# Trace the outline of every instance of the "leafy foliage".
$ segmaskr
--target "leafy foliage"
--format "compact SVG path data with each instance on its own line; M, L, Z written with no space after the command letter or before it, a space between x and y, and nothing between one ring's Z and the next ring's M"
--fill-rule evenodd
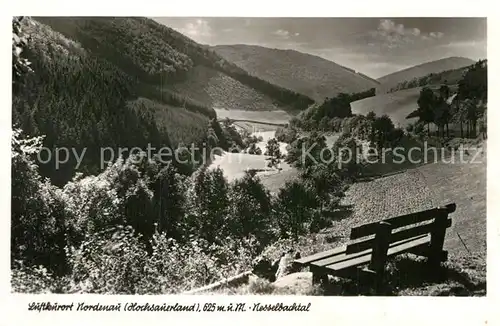
M41 138L24 138L19 130L14 130L12 138L12 161L11 212L11 262L22 260L28 265L50 265L57 266L57 272L64 272L65 268L64 260L65 232L63 211L65 204L58 190L48 182L44 181L41 177L34 159L41 146Z
M318 129L326 131L341 131L342 120L352 116L352 113L350 103L359 100L369 97L375 96L375 88L362 92L350 94L341 93L332 98L326 98L323 104L312 106L307 110L301 113L297 119L291 120L291 126L301 128L307 130L316 130Z
M430 135L429 123L434 123L438 128L438 136L449 136L449 123L460 123L460 136L464 137L463 123L465 123L467 127L466 137L476 137L478 121L482 124L481 131L485 137L484 118L486 109L487 97L487 62L481 60L469 67L464 74L462 79L459 80L457 93L451 96L450 88L446 85L442 85L437 95L431 88L425 87L421 90L418 101L419 109L407 117L418 117L421 124L427 124L428 128L428 134Z
M251 235L255 236L260 245L266 245L272 239L273 227L271 217L271 196L269 192L255 175L248 171L242 178L234 181L231 185L230 199L231 201L231 211L229 215L228 227L231 234L244 238Z
M273 204L275 216L281 237L290 237L297 239L299 235L307 231L315 213L314 209L319 207L319 200L312 189L298 180L294 180L285 183L284 187L280 189L275 199Z

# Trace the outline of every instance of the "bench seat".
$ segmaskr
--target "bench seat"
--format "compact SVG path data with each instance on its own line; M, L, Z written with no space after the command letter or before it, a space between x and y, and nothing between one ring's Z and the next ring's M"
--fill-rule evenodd
M334 272L367 264L371 261L372 248L364 251L352 254L348 254L344 253L312 262L311 265L317 267L326 268ZM414 251L419 251L428 247L430 243L430 235L423 235L393 243L389 247L387 256L393 256Z
M371 259L372 249L365 250L357 253L349 254L346 253L346 247L344 246L296 260L296 262L306 266L312 266L313 268L328 269L329 273L333 274L340 271L368 264ZM413 253L422 256L427 256L431 239L431 235L427 234L417 236L390 244L387 255L388 257L408 253ZM443 250L441 260L445 261L447 257L447 252Z

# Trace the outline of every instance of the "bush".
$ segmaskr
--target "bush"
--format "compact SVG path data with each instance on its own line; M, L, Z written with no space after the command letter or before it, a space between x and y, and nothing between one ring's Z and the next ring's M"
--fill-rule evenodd
M190 178L190 185L187 191L186 197L187 201L186 220L186 225L190 233L211 242L215 242L226 236L220 232L224 229L229 209L229 185L224 175L222 170L218 168L211 170L204 166L196 171Z
M108 230L102 231L91 235L76 248L68 248L68 259L71 266L71 271L72 289L79 292L103 294L132 294L141 293L142 283L146 264L147 254L145 247L136 236L132 227L128 226L117 226Z
M231 185L230 199L231 205L227 226L229 235L240 237L246 237L250 235L255 236L261 245L266 245L272 239L271 210L271 195L261 182L259 178L252 173L246 172L243 178L235 180Z
M12 193L11 202L12 207L11 218L11 263L15 260L22 260L27 266L34 265L45 265L54 272L62 273L65 269L64 262L65 230L63 214L65 203L60 194L59 190L48 182L43 181L38 171L38 167L33 158L39 151L41 147L41 138L25 138L19 130L14 130L12 138L12 167L11 174L12 180L11 189Z
M20 293L31 293L35 294L48 293L54 292L54 288L55 280L53 276L45 267L41 266L26 267L21 265L14 267L11 271L11 283L12 291Z
M298 134L296 130L292 128L286 128L280 127L276 130L275 135L276 139L280 142L291 143L296 139Z
M320 201L313 189L298 180L295 180L286 182L284 187L279 190L277 195L274 199L273 208L277 225L279 230L280 236L285 238L289 237L298 238L299 235L305 233L309 227L308 225L312 220L315 209L319 207Z
M236 241L228 238L224 246L212 244L202 239L193 240L181 245L176 241L166 237L164 233L156 233L152 241L153 252L148 260L142 285L143 292L156 294L163 293L179 293L210 284L225 278L251 269L251 261L256 254L253 250L254 244L250 238Z

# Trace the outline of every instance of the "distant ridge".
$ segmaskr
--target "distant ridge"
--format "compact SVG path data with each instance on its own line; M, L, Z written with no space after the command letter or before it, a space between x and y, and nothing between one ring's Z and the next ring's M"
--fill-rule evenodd
M227 60L232 62L254 75L273 84L289 89L312 98L318 101L322 101L327 97L333 97L340 93L351 93L364 91L378 86L378 81L347 67L338 64L315 55L308 54L293 50L273 49L255 45L237 44L233 45L220 45L212 47L216 52Z
M428 62L427 62L392 73L377 79L381 84L377 87L377 93L384 93L403 81L408 81L414 78L417 78L425 76L431 73L437 73L449 70L456 69L472 65L476 62L471 59L463 57L450 57Z

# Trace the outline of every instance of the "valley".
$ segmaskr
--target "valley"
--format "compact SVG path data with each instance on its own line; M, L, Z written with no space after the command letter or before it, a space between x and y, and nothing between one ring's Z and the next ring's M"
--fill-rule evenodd
M386 68L389 73L379 78L316 55L297 51L310 41L310 53L322 48L316 43L322 34L326 43L333 41L330 32L305 36L310 29L295 31L254 29L256 37L272 37L276 45L301 44L284 49L247 44L229 44L231 28L224 28L225 42L218 45L191 38L216 35L171 27L154 19L139 17L23 17L13 19L12 163L11 262L12 286L16 292L41 293L148 294L180 294L242 274L247 281L221 289L226 294L279 294L287 286L287 294L367 295L357 285L333 276L320 289L312 286L312 271L297 270L290 253L303 257L348 244L352 227L453 203L457 204L443 246L436 245L435 231L428 248L449 251L449 262L434 266L450 278L436 280L420 278L417 271L423 264L411 254L388 262L389 282L383 285L390 295L436 295L461 291L467 295L485 295L486 233L487 61L453 56L423 63L415 55L414 66L397 71L402 65L397 56L384 66L373 49L377 41L389 59L393 47L375 38L368 45L366 56L356 54L369 38L394 34L438 40L444 33L431 32L424 36L383 19L363 33L350 33L331 44L330 58L376 71ZM60 161L59 150L72 148L86 153L82 162ZM112 152L123 147L137 149L137 153L117 154L111 162L102 163L103 149ZM457 153L471 159L477 147L482 150L477 163L444 161ZM169 161L149 151L150 147L170 152ZM43 151L58 154L41 163L39 154ZM340 44L351 47L352 58L338 50ZM403 160L395 162L395 149L404 150ZM204 20L198 19L185 26L200 27ZM426 247L418 247L429 258L435 258ZM370 273L383 273L370 264Z

